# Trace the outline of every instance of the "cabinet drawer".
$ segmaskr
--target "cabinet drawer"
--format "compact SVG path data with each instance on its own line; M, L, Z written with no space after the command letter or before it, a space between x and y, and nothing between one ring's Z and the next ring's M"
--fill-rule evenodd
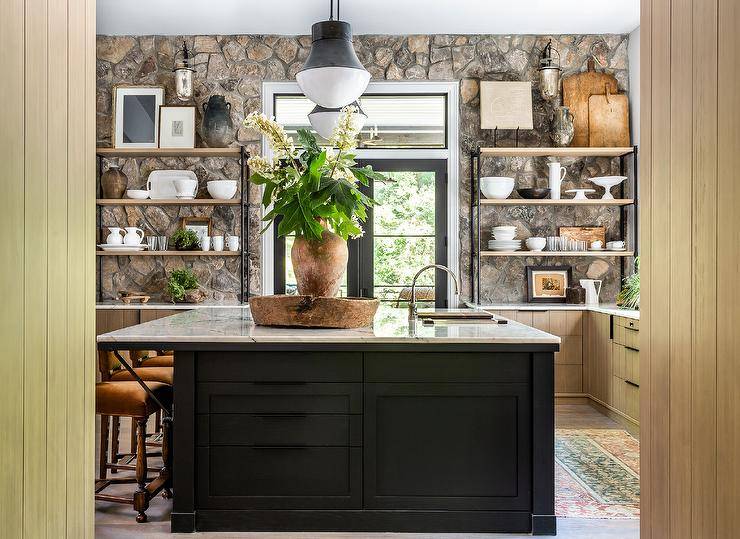
M329 413L339 414L362 413L362 384L337 383L235 383L212 382L197 384L196 405L196 414L249 414L272 413Z
M198 445L299 446L362 446L362 415L340 415L336 414L310 415L294 414L218 414L198 415L196 424L197 428L196 440Z
M622 345L635 350L639 350L639 330L614 323L613 330L613 341L618 344Z
M274 447L212 446L197 448L197 495L199 508L236 509L360 509L362 504L362 449L346 447Z
M213 382L217 381L234 382L362 382L362 354L357 352L292 352L273 351L269 352L201 352L197 354L197 381L202 382Z
M614 376L612 378L612 401L611 405L619 411L636 421L639 420L639 387L630 381Z
M365 382L496 382L507 383L530 382L531 356L527 353L404 353L388 352L390 353L365 353Z
M614 316L614 323L616 326L623 327L637 331L639 331L639 320L624 317L620 316Z

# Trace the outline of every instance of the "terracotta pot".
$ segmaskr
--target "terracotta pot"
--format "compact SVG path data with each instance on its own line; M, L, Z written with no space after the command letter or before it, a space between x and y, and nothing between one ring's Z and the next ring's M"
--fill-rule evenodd
M346 241L336 234L328 230L324 230L321 241L307 239L307 238L300 236L295 239L291 251L291 257L299 294L306 296L333 297L337 295L345 273L348 260L348 249Z
M100 179L103 198L110 199L118 199L122 198L127 188L128 180L127 176L123 173L117 165L111 165L109 169L101 175L101 179Z

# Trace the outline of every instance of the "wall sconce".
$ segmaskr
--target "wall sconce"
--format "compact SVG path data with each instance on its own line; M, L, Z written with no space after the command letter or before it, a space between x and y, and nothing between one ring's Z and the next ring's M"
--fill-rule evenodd
M558 51L552 48L552 39L548 43L544 48L540 57L539 67L540 81L540 91L543 98L549 101L555 99L559 95L560 77L562 70L560 63L560 55ZM553 55L557 55L557 60Z
M175 90L177 98L182 101L190 101L193 96L193 77L194 69L192 68L190 54L184 41L182 48L175 53L175 58L173 71L175 74ZM182 55L182 58L178 60L178 55Z

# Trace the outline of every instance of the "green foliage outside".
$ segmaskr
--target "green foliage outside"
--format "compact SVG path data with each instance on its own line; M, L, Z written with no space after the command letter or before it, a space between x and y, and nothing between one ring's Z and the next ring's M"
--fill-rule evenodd
M172 271L169 276L167 283L167 291L174 301L182 301L188 291L198 288L198 281L196 276L192 270L183 267Z

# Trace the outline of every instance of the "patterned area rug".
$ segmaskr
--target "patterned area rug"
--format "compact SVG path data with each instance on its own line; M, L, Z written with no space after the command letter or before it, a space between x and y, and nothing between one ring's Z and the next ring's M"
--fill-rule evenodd
M555 447L556 515L560 517L603 518L639 518L639 442L626 431L614 429L556 429Z

